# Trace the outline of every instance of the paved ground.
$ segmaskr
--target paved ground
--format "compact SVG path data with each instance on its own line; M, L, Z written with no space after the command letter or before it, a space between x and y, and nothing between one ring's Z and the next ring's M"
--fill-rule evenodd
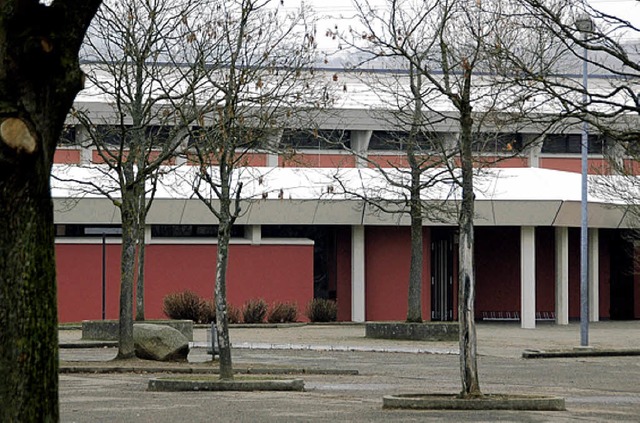
M640 421L640 357L597 357L538 359L521 359L523 349L544 349L571 348L579 344L579 324L560 327L547 323L539 324L536 330L523 330L515 323L482 323L478 326L480 383L484 393L552 394L566 397L567 412L506 412L387 411L381 409L383 395L398 393L436 392L453 393L459 391L459 366L456 343L399 342L365 339L363 326L353 325L323 326L317 325L277 328L233 328L231 334L234 350L234 362L238 367L284 366L317 369L354 369L360 372L355 376L325 375L297 375L305 380L306 393L163 393L146 391L146 387L151 374L61 374L61 420L68 422L121 422L134 420L143 422L208 421L234 422L331 421L516 421L520 422L575 421ZM590 344L595 347L621 349L640 348L640 321L628 322L604 322L590 325ZM109 360L115 356L115 348L94 349L62 349L60 359L90 361ZM205 362L208 358L203 348L195 348L190 356L192 362ZM80 339L79 331L60 331L61 343ZM206 340L206 330L198 329L193 336L197 346ZM400 350L408 352L370 352Z

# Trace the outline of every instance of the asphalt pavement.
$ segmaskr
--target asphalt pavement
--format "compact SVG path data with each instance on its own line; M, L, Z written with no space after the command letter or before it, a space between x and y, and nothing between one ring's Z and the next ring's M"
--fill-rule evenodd
M61 420L73 422L96 422L147 421L151 422L200 421L266 422L329 421L526 421L640 421L640 360L637 356L597 357L584 356L540 359L523 359L524 350L551 351L571 351L580 346L580 328L577 322L563 327L541 321L535 329L521 329L516 322L482 322L477 325L480 381L483 393L507 393L560 395L566 399L567 412L466 411L391 411L381 409L383 395L426 392L456 393L460 387L458 345L454 342L394 341L364 338L364 325L297 325L232 327L231 332L234 366L238 368L290 368L308 372L295 375L304 379L306 391L302 393L255 392L247 393L201 392L173 393L151 392L146 389L149 379L157 375L158 369L142 366L123 373L63 373L60 377ZM640 351L640 321L611 322L590 323L589 348L600 351ZM116 349L112 347L62 349L60 353L63 367L73 365L113 366ZM215 367L206 353L207 329L196 328L189 360L195 365ZM60 345L82 342L79 330L60 330ZM321 370L337 370L323 375Z

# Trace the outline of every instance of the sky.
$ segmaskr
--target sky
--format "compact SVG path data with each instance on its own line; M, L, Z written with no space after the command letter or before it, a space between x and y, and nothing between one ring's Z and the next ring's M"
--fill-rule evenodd
M354 14L354 10L351 0L284 0L285 7L298 7L302 3L312 7L318 15L325 17L318 26L318 36L322 38L327 27L333 26L334 22L343 22L348 21L348 18ZM630 23L640 29L640 0L588 0L592 7L605 13L624 18L630 21ZM640 30L626 38L640 39ZM385 3L387 0L370 0L371 4L380 3Z

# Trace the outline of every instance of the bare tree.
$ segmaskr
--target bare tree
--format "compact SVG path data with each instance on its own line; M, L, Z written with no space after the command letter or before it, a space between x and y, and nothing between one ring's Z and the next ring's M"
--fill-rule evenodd
M86 135L85 146L95 149L98 164L86 165L95 171L101 172L110 183L104 184L104 178L83 180L84 190L98 192L108 197L121 210L122 238L118 358L122 359L134 357L133 328L133 290L136 278L136 320L144 320L144 271L146 215L152 203L161 165L174 160L177 151L187 134L186 126L181 120L186 111L176 112L175 108L184 107L183 101L190 95L186 76L196 71L196 65L187 63L182 46L190 34L192 21L200 18L198 11L203 2L192 0L176 2L168 0L152 0L107 1L103 4L88 32L83 51L90 85L87 95L95 95L102 104L106 103L107 112L85 109L78 105L73 115L83 126ZM175 71L177 66L183 67L180 72Z
M211 13L202 17L203 26L189 39L192 62L201 64L202 75L192 85L202 87L201 93L193 93L192 108L199 116L196 122L185 116L185 122L191 123L189 160L196 162L197 177L193 184L196 194L206 205L218 221L218 231L215 286L216 320L220 351L220 378L225 379L233 378L233 371L228 326L228 311L226 299L226 280L231 228L242 211L241 200L242 184L240 180L251 153L258 151L274 151L282 128L300 123L300 114L308 110L307 118L324 105L325 97L322 90L316 90L316 76L312 68L315 58L315 37L309 10L302 8L295 11L286 11L279 3L266 0L245 0L223 1L211 2Z
M572 2L561 0L546 2L527 0L526 4L530 13L564 48L567 59L561 68L556 68L555 73L542 78L532 69L522 66L521 80L531 84L534 80L540 91L560 104L560 117L574 124L586 121L594 134L588 138L590 152L596 147L601 147L609 162L611 173L618 174L616 178L598 178L593 190L617 201L630 199L637 190L637 162L640 158L637 145L640 134L638 123L640 112L640 96L638 89L640 82L640 28L622 16L611 15L586 2ZM584 61L588 64L588 75L598 75L597 79L589 78L587 87L583 86L580 76L569 76L580 73ZM636 203L638 199L633 197L630 203ZM630 212L635 213L635 206Z
M525 85L519 86L501 77L499 72L504 66L501 50L513 51L522 44L517 38L517 20L507 20L503 11L518 8L515 2L470 2L457 0L439 1L387 0L384 4L354 0L361 27L351 27L347 44L358 52L359 67L386 67L404 72L404 90L399 90L396 81L386 78L390 93L396 92L382 107L390 110L395 106L399 112L392 114L396 127L407 131L407 156L409 177L404 178L409 200L407 204L412 222L412 234L420 239L425 195L423 191L435 185L437 181L450 180L458 187L459 202L456 211L459 241L458 313L460 332L461 397L475 397L481 395L477 369L476 338L474 318L475 281L474 268L474 177L484 164L477 155L485 144L493 147L489 150L509 157L525 145L516 138L505 140L504 135L517 133L525 124L525 118L537 107L530 99L531 92ZM434 134L438 124L458 134L456 140L445 142L435 136L430 137L431 147L428 152L415 150L417 133ZM442 168L444 173L424 172L432 167ZM419 261L412 258L412 279ZM376 90L386 82L379 79L375 84ZM421 256L422 251L415 247L412 254ZM418 307L419 302L410 300L410 307ZM419 314L410 311L408 318ZM419 284L420 280L413 280L412 284ZM529 55L527 61L537 57ZM419 246L419 240L411 243Z
M46 5L33 1L3 1L0 5L0 97L2 104L0 124L0 250L4 253L0 265L0 378L0 421L58 421L58 385L57 307L54 247L53 214L49 181L54 154L66 116L78 91L82 89L84 77L78 63L78 53L86 30L101 1L91 0L80 3L62 0L55 0Z

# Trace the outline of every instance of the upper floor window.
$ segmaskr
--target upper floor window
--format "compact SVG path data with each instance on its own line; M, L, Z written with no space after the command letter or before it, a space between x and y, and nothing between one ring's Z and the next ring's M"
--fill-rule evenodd
M76 132L77 132L75 125L65 125L61 134L59 141L60 146L77 146Z
M407 150L409 144L412 142L416 150L433 151L438 150L438 144L445 141L441 134L420 132L412 139L409 132L405 131L373 131L369 143L369 150L403 151Z
M151 230L151 237L168 238L217 238L218 234L218 225L152 225ZM233 225L231 229L231 238L240 238L244 237L245 231L244 225Z
M122 229L120 225L98 225L68 224L57 224L55 227L56 237L87 237L87 238L104 236L109 237L120 237L122 234Z
M342 149L344 147L350 148L350 144L351 132L343 130L314 130L285 129L282 136L281 144L286 147L290 147L294 149L312 149L316 150L337 149Z
M201 127L198 126L189 128L189 135L188 146L205 150L218 150L222 147L239 150L246 150L263 148L267 147L268 135L267 131L263 129L250 127L238 128L236 130L222 134L218 128L212 127Z
M581 148L582 138L581 134L550 134L545 137L543 143L541 153L559 154L581 154ZM588 154L602 154L606 143L604 138L595 134L590 134L588 137Z
M107 146L120 146L124 136L125 147L134 142L134 132L137 129L130 125L97 125L91 129L92 136L99 144ZM170 141L176 136L174 127L170 126L154 125L142 126L141 136L143 145L150 145L159 147Z
M495 153L514 153L522 150L523 144L522 135L518 133L479 133L474 135L474 138L472 144L472 150L476 152Z

